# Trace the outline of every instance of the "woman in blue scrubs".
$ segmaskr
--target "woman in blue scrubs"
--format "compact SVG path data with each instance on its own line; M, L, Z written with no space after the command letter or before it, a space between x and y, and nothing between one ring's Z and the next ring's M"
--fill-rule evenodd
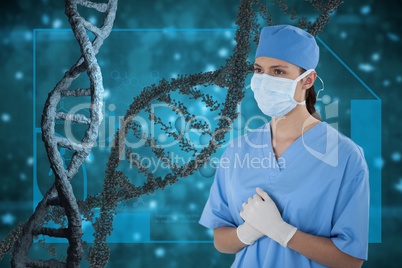
M221 158L208 199L199 223L214 230L214 244L217 250L223 253L237 254L231 267L276 267L280 268L309 267L360 267L367 257L368 243L369 182L367 165L361 148L348 138L326 123L316 119L314 106L316 97L313 85L317 75L315 71L319 57L319 49L313 36L298 28L287 25L264 27L261 33L254 64L255 71L251 81L251 88L259 108L265 114L271 117L271 122L251 132L231 141Z

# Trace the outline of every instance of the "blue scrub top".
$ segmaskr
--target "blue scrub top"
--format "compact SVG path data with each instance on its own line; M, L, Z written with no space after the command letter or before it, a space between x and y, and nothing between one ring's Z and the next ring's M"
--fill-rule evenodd
M275 202L284 220L304 232L314 235L331 238L334 243L341 251L360 259L367 259L368 244L369 200L369 191L368 168L361 148L352 141L325 122L320 122L294 141L278 159L275 158L271 142L271 136L269 123L232 141L221 157L210 192L209 197L202 214L199 224L212 229L224 226L237 227L245 221L239 215L243 203L254 194L257 186L267 192ZM237 253L232 267L277 267L281 268L308 267L325 267L290 249L282 246L265 235L253 244L244 248Z

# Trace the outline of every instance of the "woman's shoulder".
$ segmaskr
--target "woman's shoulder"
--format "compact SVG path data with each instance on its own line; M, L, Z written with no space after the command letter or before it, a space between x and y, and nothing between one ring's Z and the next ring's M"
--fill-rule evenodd
M365 167L367 166L364 155L364 151L362 147L360 146L349 137L344 134L329 124L325 123L326 126L334 131L336 131L337 135L337 144L339 155L339 160L344 159L349 161L347 162L353 162L357 165L363 166Z

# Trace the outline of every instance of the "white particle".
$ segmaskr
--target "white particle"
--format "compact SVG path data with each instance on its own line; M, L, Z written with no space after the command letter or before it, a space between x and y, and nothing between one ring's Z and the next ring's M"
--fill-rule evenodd
M398 191L402 192L402 177L397 184L396 183L395 187Z
M24 39L28 41L32 40L32 32L30 31L26 31L24 34Z
M44 14L42 17L42 22L45 26L46 25L49 23L49 19L50 20L48 15Z
M53 22L52 27L55 28L60 28L62 24L62 21L59 19L55 19Z
M347 33L343 31L343 32L340 33L341 40L342 39L348 38L347 37Z
M20 173L20 180L24 181L28 178L27 177L25 173Z
M15 78L18 80L21 80L23 77L23 73L21 71L17 71L15 74Z
M181 57L180 53L175 53L174 56L175 61L176 60L180 60L181 58Z
M110 95L110 90L104 90L103 94L103 98L105 99L109 97Z
M155 252L156 257L159 257L160 258L165 256L165 249L160 247L156 249Z
M380 58L380 54L378 53L374 53L371 58L372 58L373 61L378 61Z
M97 22L97 21L96 17L92 16L88 19L89 21L89 22L95 25Z
M371 7L368 5L364 5L366 6L361 7L360 13L364 15L366 15L370 13L371 11Z
M14 221L15 221L15 217L10 213L7 213L3 215L2 218L2 223L5 225L13 225Z
M370 72L374 71L375 68L370 64L368 63L363 63L359 64L358 68L362 71L366 72Z
M401 154L398 152L394 152L391 157L393 161L397 162L401 160Z
M380 169L382 168L384 164L384 160L380 157L377 157L374 161L374 166Z
M218 52L219 56L222 57L227 57L228 53L228 50L225 48L221 48Z
M8 122L12 119L11 118L9 114L7 113L3 113L1 116L2 121L7 123Z
M325 105L330 103L331 101L331 96L327 95L324 95L322 98L323 105L324 103Z
M34 162L33 157L29 157L27 160L27 165L31 166L33 163Z
M152 199L149 203L149 207L152 209L157 207L157 202L153 200Z
M90 153L87 157L85 161L88 163L92 163L94 159L94 158L93 154Z
M217 68L213 65L212 64L208 64L206 67L205 72L209 72L217 70L215 69Z
M388 33L387 36L390 40L396 42L400 40L399 36L393 33Z

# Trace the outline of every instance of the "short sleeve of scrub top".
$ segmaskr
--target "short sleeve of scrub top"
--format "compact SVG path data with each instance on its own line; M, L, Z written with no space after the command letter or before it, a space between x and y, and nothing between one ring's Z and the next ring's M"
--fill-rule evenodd
M211 187L210 192L209 198L204 208L204 211L201 218L199 223L204 226L208 228L213 229L224 226L237 227L235 223L232 218L227 199L226 186L226 174L227 169L220 164L217 168L215 175L214 181ZM224 153L220 159L226 159L226 154Z

